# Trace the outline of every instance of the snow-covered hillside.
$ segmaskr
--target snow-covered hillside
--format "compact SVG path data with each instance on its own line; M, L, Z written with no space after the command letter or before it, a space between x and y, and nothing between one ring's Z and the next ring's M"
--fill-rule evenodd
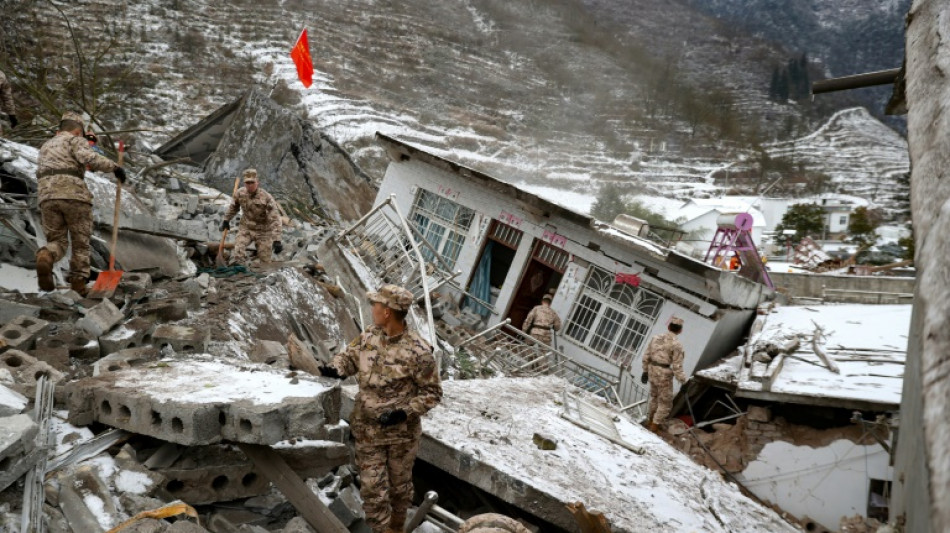
M295 107L339 142L372 177L381 178L387 159L372 138L377 130L504 179L593 197L602 182L637 183L648 194L684 197L719 193L716 171L756 157L750 147L774 134L762 125L781 120L803 120L795 106L777 106L766 100L767 76L772 64L786 57L778 46L728 27L679 3L670 4L655 0L543 1L526 4L484 0L443 2L362 0L287 0L279 2L188 0L86 0L61 6L79 35L118 34L124 51L117 59L135 66L142 85L104 118L110 128L143 128L133 134L142 145L154 147L256 84L283 104ZM43 2L23 0L18 22L22 31L44 36L66 57L72 50L62 45L63 18ZM297 79L288 52L303 26L309 29L316 84L305 90ZM824 150L808 161L809 167L831 175L848 164L832 160L833 151ZM868 155L890 150L889 139L881 149L878 134L861 138ZM884 191L883 177L870 185L848 182L850 191ZM632 29L616 34L611 24ZM13 77L30 77L26 68ZM869 117L867 127L878 128Z

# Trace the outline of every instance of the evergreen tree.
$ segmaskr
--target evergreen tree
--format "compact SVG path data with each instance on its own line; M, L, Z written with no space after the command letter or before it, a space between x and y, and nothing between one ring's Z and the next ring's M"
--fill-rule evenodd
M779 93L780 75L780 68L777 66L773 68L769 89L768 96L770 100L774 101L778 101L780 92Z
M860 250L864 250L870 248L876 241L876 236L875 231L879 224L878 217L876 216L865 207L861 206L856 209L850 216L848 226L848 232L852 240L859 245Z
M796 233L792 239L797 242L807 236L812 237L816 237L822 234L824 227L824 209L819 205L814 203L808 204L802 204L791 205L782 218L781 223L776 227L776 231L780 236L785 229L794 229Z
M597 198L591 209L591 216L596 219L607 222L612 222L618 214L625 212L627 206L625 195L618 185L610 183L603 184L598 192Z
M777 96L779 101L783 103L787 102L790 96L788 75L786 71L783 69L780 74L779 79Z

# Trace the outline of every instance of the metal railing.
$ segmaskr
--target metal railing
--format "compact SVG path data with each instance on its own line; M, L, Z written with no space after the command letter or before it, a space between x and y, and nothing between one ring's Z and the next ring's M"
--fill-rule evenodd
M624 401L631 401L621 394L622 374L616 375L579 363L556 348L512 326L507 319L459 343L456 348L464 349L475 357L480 366L508 376L530 376L555 375L564 378L573 385L602 397L608 402L622 408Z
M352 225L339 233L337 242L361 262L365 268L382 283L392 283L403 287L412 292L416 302L423 301L425 310L430 342L439 354L430 295L432 291L443 285L457 275L445 269L445 264L425 241L419 242L414 238L412 230L395 202L395 195L391 195ZM429 255L435 260L427 262L420 249L426 247L433 252Z

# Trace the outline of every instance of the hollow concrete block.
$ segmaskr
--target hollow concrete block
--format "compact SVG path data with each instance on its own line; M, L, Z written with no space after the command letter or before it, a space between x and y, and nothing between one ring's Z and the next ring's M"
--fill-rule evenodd
M133 348L141 346L151 338L150 333L153 326L150 322L140 317L136 317L122 324L107 334L99 337L100 350L101 354L106 355L128 348Z
M6 323L0 330L0 337L5 343L8 348L23 350L29 350L33 348L36 339L47 332L49 326L49 322L32 316L24 315L20 315Z
M148 302L138 307L135 312L137 316L151 323L169 322L183 319L187 317L188 305L186 300L179 298L166 298Z
M76 325L93 337L98 337L109 331L113 327L123 318L123 314L110 300L104 299L98 304L87 310L86 315L77 322Z
M117 351L100 359L93 364L93 376L98 376L107 372L114 372L131 368L149 361L153 361L158 359L160 355L159 350L153 346L139 346L141 347L128 348Z
M202 330L196 327L171 324L163 324L156 327L152 335L152 341L155 346L162 347L169 345L177 352L186 352L205 351L210 337L210 330L206 329Z
M67 348L69 356L84 360L97 360L100 356L100 346L98 340L84 331L72 325L59 325L48 335L39 339L36 344L36 350L58 349Z

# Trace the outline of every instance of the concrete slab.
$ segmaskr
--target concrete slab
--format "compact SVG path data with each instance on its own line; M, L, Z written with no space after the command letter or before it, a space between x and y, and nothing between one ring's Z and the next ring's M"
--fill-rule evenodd
M0 324L5 324L20 316L27 316L38 317L40 313L41 307L33 305L11 301L6 299L0 299Z
M25 410L29 400L21 394L1 384L0 385L0 417L4 417L16 415L21 413Z
M51 349L67 348L69 356L84 360L96 360L100 358L100 346L98 340L84 331L74 326L65 324L57 324L54 332L51 330L50 334L38 340L36 344L36 351Z
M32 349L37 338L47 332L50 323L30 315L20 315L9 321L0 329L0 337L5 343L7 347L24 351Z
M172 324L162 324L155 328L152 334L152 343L156 346L161 348L168 345L177 352L202 352L206 350L208 341L210 340L210 329L200 329L196 327Z
M71 424L87 424L92 420L130 431L185 445L213 444L222 441L269 444L292 438L326 440L329 434L328 427L339 421L340 388L321 379L298 376L295 382L261 365L236 365L220 361L167 359L153 365L112 372L70 383L66 388Z
M151 361L159 359L160 355L158 348L151 346L144 346L140 347L123 349L104 357L93 364L93 376L98 376L107 372L113 372L126 369Z
M193 446L185 449L183 455L170 467L155 470L165 478L165 482L157 492L159 496L169 500L179 499L192 505L200 505L251 497L266 493L270 485L269 479L257 472L254 464L243 453L228 446Z
M89 309L84 317L77 321L76 325L93 337L98 337L109 331L113 327L123 318L123 314L119 310L110 300L105 299L100 303Z
M105 335L99 337L100 351L102 355L107 356L121 350L138 347L152 338L150 334L153 327L152 323L140 317L136 317L120 325Z

